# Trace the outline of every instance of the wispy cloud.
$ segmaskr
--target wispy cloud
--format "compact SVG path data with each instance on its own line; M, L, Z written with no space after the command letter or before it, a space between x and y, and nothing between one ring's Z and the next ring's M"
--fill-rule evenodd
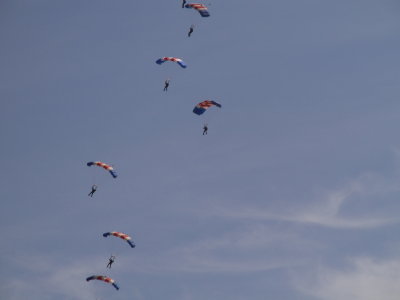
M7 297L8 300L34 299L53 299L56 297L59 299L67 299L78 300L95 299L95 295L92 289L86 283L85 278L88 274L88 270L93 270L95 265L94 260L89 259L78 261L64 265L48 258L35 255L14 261L14 266L20 268L23 275L16 278L3 278L0 287L0 294Z
M378 261L370 258L361 257L350 260L351 267L346 270L338 270L324 267L320 267L307 275L303 273L299 276L295 276L295 285L300 292L323 300L375 300L379 299L392 300L398 300L400 293L400 259L382 260Z
M185 246L176 247L162 253L156 257L148 257L145 255L139 259L135 258L136 269L142 272L168 272L213 273L228 272L232 273L255 272L281 268L286 268L301 265L307 262L304 258L300 258L300 254L305 254L321 247L318 243L299 237L292 233L281 230L279 232L264 226L250 226L241 230L235 230L225 233L221 233L217 236L213 235L208 238L201 239Z
M284 211L277 211L272 208L245 208L241 207L237 208L218 208L214 210L212 214L225 217L261 220L283 221L323 226L333 228L342 228L365 229L387 225L399 222L399 218L395 217L384 217L374 216L370 214L367 216L360 216L357 214L350 216L344 216L344 206L356 198L373 196L377 200L388 193L400 190L399 185L392 181L386 181L380 177L372 174L366 174L337 190L327 192L315 201L309 202L301 208L297 207L295 211L291 208Z

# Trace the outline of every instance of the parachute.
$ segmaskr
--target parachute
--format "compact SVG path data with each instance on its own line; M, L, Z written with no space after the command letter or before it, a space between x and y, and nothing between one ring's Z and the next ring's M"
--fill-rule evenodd
M166 61L168 61L177 62L182 68L186 68L187 66L181 59L173 57L163 57L159 59L155 62L160 65Z
M202 4L196 3L192 3L194 4L186 4L185 7L187 8L191 8L195 9L199 12L202 17L209 17L210 15L206 6Z
M126 234L119 232L107 232L103 234L103 237L107 237L111 235L118 237L124 240L133 248L135 248L135 244L131 241L131 237Z
M87 166L91 167L89 166L95 165L101 167L110 172L110 174L114 177L112 178L116 178L117 176L117 175L112 166L111 166L99 161L95 161L97 162L89 162L88 161Z
M116 284L114 280L106 276L96 275L94 275L87 278L86 277L86 281L96 280L100 280L105 282L107 283L111 283L114 287L115 289L119 290L119 288L117 284Z
M193 110L193 113L200 115L204 113L208 108L212 106L216 106L220 108L221 108L221 104L218 103L214 101L210 100L205 100L205 101L198 103Z

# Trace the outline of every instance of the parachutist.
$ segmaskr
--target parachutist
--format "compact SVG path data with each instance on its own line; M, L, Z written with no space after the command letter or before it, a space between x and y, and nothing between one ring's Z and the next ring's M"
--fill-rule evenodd
M166 81L165 79L164 86L164 91L167 91L169 86L170 81L168 78Z
M206 123L203 127L203 135L207 135L208 131L208 127Z
M188 37L190 37L193 32L194 28L194 25L191 25L191 26L188 33Z
M97 189L97 185L93 185L91 188L91 191L88 195L88 196L93 197L93 195L96 191Z
M182 8L184 8L187 1L186 0L182 0Z
M107 268L111 268L111 266L114 262L115 260L115 256L112 255L109 259L109 261L107 265Z

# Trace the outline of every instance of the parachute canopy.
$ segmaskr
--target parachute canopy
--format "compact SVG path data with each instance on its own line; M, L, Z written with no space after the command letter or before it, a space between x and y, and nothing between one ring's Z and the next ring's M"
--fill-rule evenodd
M111 235L118 237L124 240L133 248L135 248L135 244L130 240L132 240L131 237L126 234L119 232L107 232L103 234L103 237L107 237Z
M192 3L194 4L186 4L185 7L187 8L191 8L195 9L199 12L202 17L209 17L210 15L206 6L202 4L196 3Z
M200 115L204 113L208 108L212 106L216 106L220 108L221 108L221 104L218 103L214 101L210 100L205 100L205 101L198 103L193 110L193 113Z
M96 275L92 275L94 276L89 276L91 277L86 278L86 281L96 280L100 280L105 282L110 283L118 290L119 290L119 288L113 279L110 278L106 276Z
M155 62L160 65L166 61L168 61L177 62L182 68L186 68L187 66L180 58L170 57L163 57L159 59Z
M97 162L89 162L88 161L87 166L91 167L89 166L95 165L101 167L110 172L110 174L114 177L112 178L116 178L117 176L117 175L112 166L111 166L99 161L95 161Z

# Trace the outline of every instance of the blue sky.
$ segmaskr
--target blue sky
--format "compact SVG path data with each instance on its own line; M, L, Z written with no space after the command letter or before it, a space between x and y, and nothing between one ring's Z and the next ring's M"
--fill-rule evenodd
M206 1L211 17L202 19L196 11L180 8L181 1L97 1L3 0L0 6L0 97L1 173L0 250L0 294L4 299L15 300L157 299L198 300L202 299L359 300L397 299L400 292L399 218L400 170L399 114L400 42L400 5L397 0L281 1ZM221 109L213 108L200 117L191 112L195 104L207 98L223 104ZM102 238L102 232L121 231L130 234L138 246L134 249L116 238ZM95 274L109 275L122 287L118 292L106 284L85 281L86 277ZM113 165L120 176L115 180L103 169L86 167L86 162L99 160ZM184 70L174 63L154 64L162 56L181 57L189 67ZM118 256L112 270L105 269L110 253ZM94 182L100 187L93 198L86 197ZM168 92L162 91L165 78L172 80ZM204 122L209 124L209 135L201 135ZM196 26L190 39L187 33L191 23Z

